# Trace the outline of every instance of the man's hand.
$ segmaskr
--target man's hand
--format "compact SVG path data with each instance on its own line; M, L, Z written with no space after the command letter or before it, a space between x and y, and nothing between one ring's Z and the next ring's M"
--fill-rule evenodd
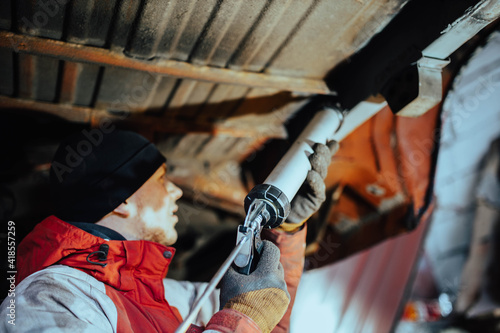
M291 203L291 211L282 229L287 231L291 228L297 229L312 215L318 210L326 198L325 193L325 185L324 180L326 176L332 157L339 148L339 144L335 141L330 141L325 145L317 143L313 148L315 152L309 157L312 169L308 173L307 178Z
M275 245L268 241L263 241L263 246L261 256L256 268L250 275L239 274L231 267L222 280L220 299L221 308L228 309L232 309L240 312L251 318L259 327L264 332L270 332L276 325L284 315L290 302L290 298L284 278L284 273L283 268L279 261L280 257L280 251Z

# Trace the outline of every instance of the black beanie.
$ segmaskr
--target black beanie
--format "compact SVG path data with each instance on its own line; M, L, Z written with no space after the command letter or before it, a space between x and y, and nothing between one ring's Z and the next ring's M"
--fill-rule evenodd
M72 222L86 222L93 223L99 221L102 217L111 212L142 186L166 160L153 144L143 137L133 132L117 130L103 132L99 129L84 130L62 141L56 152L51 166L50 177L51 196L56 216L64 220Z

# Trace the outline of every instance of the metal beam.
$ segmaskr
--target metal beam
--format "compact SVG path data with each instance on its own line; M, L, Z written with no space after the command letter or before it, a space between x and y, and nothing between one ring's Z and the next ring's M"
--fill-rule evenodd
M126 113L123 115L116 115L106 110L72 105L68 104L61 104L9 97L5 96L0 96L0 110L15 110L19 112L39 112L55 116L68 121L87 124L97 128L103 121L120 122L130 124L138 129L142 129L146 128L151 131L167 133L183 134L188 133L209 133L213 135L225 135L235 137L247 137L258 138L264 140L272 138L282 138L286 137L286 132L281 122L273 123L270 119L265 126L247 126L248 117L238 118L229 118L225 121L215 122L201 121L203 122L194 122L190 120L175 119L164 117L157 117L138 112ZM270 115L261 115L261 120L275 117L277 116Z
M297 78L250 72L246 72L222 68L218 68L207 66L199 66L184 62L163 59L145 60L130 58L121 53L115 52L105 49L55 40L17 34L0 30L0 47L10 49L15 52L46 56L73 62L89 63L104 66L112 66L153 73L160 75L206 81L217 83L279 89L285 91L291 91L310 94L327 94L331 93L325 82L319 79L311 79Z
M0 96L0 110L16 109L16 110L32 112L39 112L49 114L72 122L83 123L90 123L92 115L96 110L91 108L71 105L67 104L57 104L32 100L18 98L14 98L5 96ZM103 109L99 111L105 112Z

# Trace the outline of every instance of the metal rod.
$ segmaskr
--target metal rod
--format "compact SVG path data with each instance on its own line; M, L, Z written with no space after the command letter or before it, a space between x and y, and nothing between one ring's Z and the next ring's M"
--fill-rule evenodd
M207 297L211 294L228 269L243 246L252 236L253 232L248 232L245 236L241 238L239 242L219 269L209 283L203 294L195 301L195 304L189 314L177 329L174 333L184 333L188 329L190 324L198 313Z
M23 53L53 57L67 61L89 63L104 66L112 66L182 78L207 81L217 83L241 85L253 87L274 88L281 90L315 94L332 94L324 80L303 78L289 77L206 66L200 66L185 62L164 59L146 60L135 59L120 53L101 48L66 42L12 33L13 32L0 31L0 47L10 49L17 53Z

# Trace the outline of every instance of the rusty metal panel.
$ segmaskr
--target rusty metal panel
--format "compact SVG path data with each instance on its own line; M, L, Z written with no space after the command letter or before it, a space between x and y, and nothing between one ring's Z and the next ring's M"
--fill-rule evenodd
M308 94L329 94L330 91L323 79L291 78L293 77L271 75L263 73L243 72L230 69L210 66L202 66L180 61L156 59L151 61L147 61L128 57L121 52L113 51L101 48L35 37L16 34L9 32L0 31L0 47L11 48L17 52L50 57L68 61L89 63L111 67L116 67L169 76L219 83L240 85L256 87L270 87L288 91L293 91Z
M76 85L78 77L79 68L77 63L68 62L64 62L62 69L62 74L60 95L59 102L62 103L72 104L74 102L75 98Z
M304 1L280 0L276 1L268 2L258 19L254 24L251 30L249 30L243 43L241 43L233 56L229 65L230 68L255 71L261 71L265 66L268 61L287 37L289 33L300 19L301 16L305 9L310 5L311 1Z
M33 89L32 84L34 73L34 56L30 55L23 54L19 54L18 59L18 71L19 75L18 84L17 91L18 89L18 96L22 98L30 99L34 97Z
M156 56L161 56L169 58L171 53L177 60L187 61L192 50L199 36L203 31L205 24L208 20L213 8L218 2L214 0L208 1L171 1L167 3L160 0L148 0L143 3L142 9L138 14L138 23L126 52L136 57L149 58ZM179 52L175 49L179 47Z
M123 0L118 2L115 11L115 15L112 26L110 30L108 41L109 45L112 50L122 51L126 46L130 35L132 30L133 25L135 21L137 13L139 13L140 9L141 2L136 0Z
M56 59L44 57L20 54L18 63L19 77L19 96L23 98L36 99L41 101L54 102L56 99L56 88L58 79L59 65L59 61Z
M218 136L214 137L204 145L203 149L198 153L197 158L204 160L213 160L213 156L218 156L217 160L226 159L226 155L228 151L230 151L233 146L239 139L231 136Z
M34 57L34 73L32 81L32 85L33 93L32 97L38 100L50 102L55 102L57 95L57 89L59 70L59 60L53 58L43 57L39 57Z
M2 79L0 90L4 103L17 104L4 96L19 98L18 106L29 106L47 113L52 103L65 119L90 120L93 124L108 111L126 111L134 114L129 119L145 132L178 133L171 141L170 157L200 159L212 164L230 160L240 161L269 137L286 137L283 124L310 95L331 93L322 79L337 63L356 50L390 19L405 0L252 0L170 0L76 0L72 1L6 0L0 3L0 29L9 31L0 31L0 72ZM302 92L301 97L291 92Z
M393 17L406 1L399 0L371 1L367 2L347 0L333 2L316 0L300 1L295 0L255 1L172 1L167 3L157 0L149 0L144 2L137 15L137 27L133 32L126 53L136 57L148 59L158 57L187 61L201 65L208 65L260 72L270 66L271 70L281 74L305 77L323 77L333 66L358 49Z
M242 86L226 85L219 84L215 86L199 115L200 118L208 121L217 119L218 118L224 118L230 116L246 96L251 88Z
M169 112L174 111L178 118L187 119L195 119L200 113L200 111L203 107L212 93L216 84L207 82L193 81L189 81L195 83L190 86L189 96L185 96L188 98L184 102L182 106L174 104L175 100L172 100L172 102L169 106ZM182 89L177 89L176 96L182 93ZM186 80L183 80L179 87L182 88ZM175 106L176 110L172 110Z
M191 62L202 65L211 65L219 67L225 67L238 45L245 36L246 32L251 29L252 23L258 17L260 12L264 5L263 1L252 1L237 0L228 2L220 2L216 10L212 15L204 31L191 55Z
M18 31L29 35L57 39L61 39L63 36L64 23L66 8L66 2L61 1L62 5L57 1L31 1L27 0L19 1L10 0L11 4L14 8L16 15L15 23L13 23Z
M275 89L253 88L248 91L245 97L235 110L230 114L233 116L241 116L247 114L262 114L267 113L271 110L277 109L293 101L293 97L289 93L280 91Z
M149 107L148 112L155 114L164 114L164 108L175 87L176 83L178 80L174 78L170 77L157 77L156 80L157 84L155 89L153 91L153 95L151 98Z
M247 156L256 146L262 144L257 138L239 138L225 153L226 159L231 160L240 161L244 157L246 158Z
M168 26L164 34L158 51L160 56L182 61L188 61L193 49L200 38L213 11L217 4L217 0L198 0L196 1L177 1Z
M357 50L377 32L381 30L398 11L406 1L397 0L377 1L360 1L342 0L340 1L315 1L297 24L296 29L289 35L287 40L281 48L279 53L271 59L267 70L272 74L285 73L289 76L322 78L335 65Z
M322 0L226 1L209 0L175 1L146 0L142 1L125 0L117 1L78 0L66 3L54 1L24 1L3 1L0 17L0 25L8 29L12 25L10 13L16 13L14 24L16 30L26 34L123 51L129 56L148 59L157 57L185 61L195 64L259 72L266 71L291 76L322 78L339 60L357 49L387 22L406 1L398 0L374 0L366 2L353 0L331 1ZM19 71L33 74L33 77L19 78L20 83L30 81L37 86L33 78L49 76L51 81L36 93L26 93L28 87L20 87L21 97L37 98L37 93L45 100L52 100L60 94L66 104L68 93L72 96L70 100L79 105L105 107L120 99L132 84L139 84L142 74L125 74L124 70L105 69L101 79L95 68L79 65L75 75L77 83L70 86L81 91L48 91L52 88L57 90L58 85L53 83L51 73L37 73L37 69L53 69L54 65L45 60L36 60L34 69ZM205 118L218 118L232 114L242 99L247 98L248 89L223 85L200 85L190 93L184 90L184 80L163 78L156 81L145 98L138 98L145 104L129 103L128 109L143 110L151 108L158 113L170 107L178 108L183 98L195 98L188 104L203 104L203 109L195 110L191 108L184 113L187 118L208 112ZM212 108L213 101L226 104L220 108ZM62 73L61 80L69 78ZM109 87L113 84L125 87ZM71 67L63 64L62 68Z
M137 24L135 28L132 32L130 43L126 50L126 53L134 57L147 58L145 59L152 58L157 54L160 41L163 33L166 29L170 19L171 9L174 5L173 1L166 2L161 0L145 0L142 4L137 20Z
M196 158L197 155L203 148L212 138L212 136L205 134L187 134L177 139L171 147L170 151L164 151L164 154L168 157L170 156L179 158L184 159Z
M102 47L106 45L110 27L112 26L116 0L108 0L104 1L96 0L77 0L69 3L70 9L68 12L69 16L67 19L68 25L66 32L66 40L70 42Z
M192 93L196 88L198 81L192 80L179 80L176 85L175 89L168 104L168 109L165 111L169 118L174 118L183 113L183 112L192 113L197 113L197 109L199 109L199 104L194 102L190 101L190 97Z
M96 102L96 107L99 108L135 112L147 110L154 99L161 79L156 75L151 74L147 72L142 72L113 67L105 67Z
M97 82L98 82L100 67L95 65L70 62L62 62L62 67L61 84L59 98L59 103L76 105L81 106L92 106Z
M92 106L93 101L97 83L98 83L99 73L101 69L99 66L91 64L81 64L81 63L77 65L78 69L77 76L77 80L74 95L74 104L81 106Z
M283 1L281 6L274 7L277 13L276 18L273 18L274 14L270 12L270 19L274 21L270 23L273 26L266 39L261 45L259 50L250 61L244 61L248 64L246 67L247 69L260 72L266 69L283 50L290 40L301 28L303 23L310 15L312 11L320 1L318 0L308 0L306 1ZM312 65L308 56L301 59L302 65L305 69ZM323 22L316 22L321 26ZM319 47L324 47L324 45L316 45Z

